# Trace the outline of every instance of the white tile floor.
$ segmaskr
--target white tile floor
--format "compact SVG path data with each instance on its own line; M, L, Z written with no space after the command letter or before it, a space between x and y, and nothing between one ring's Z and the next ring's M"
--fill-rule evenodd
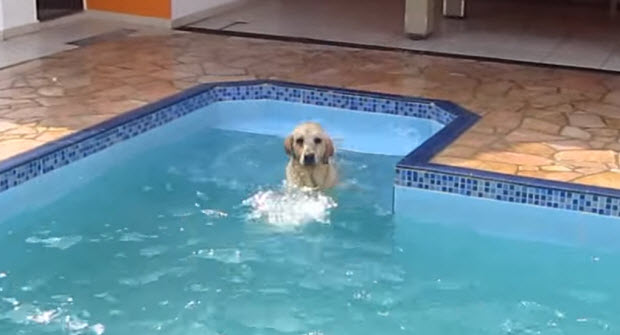
M614 19L609 17L607 4L603 2L595 4L580 4L554 0L468 0L468 17L464 20L440 19L436 33L426 40L413 42L402 34L404 0L253 0L238 8L193 24L192 27L318 39L342 42L349 42L437 52L590 68L620 71L620 14Z
M47 56L59 52L76 48L77 46L66 44L74 41L97 35L122 29L133 29L140 33L140 31L151 31L158 28L140 26L122 22L94 19L82 14L77 14L72 17L59 19L58 24L51 24L34 33L12 38L4 41L0 40L0 69L27 61Z

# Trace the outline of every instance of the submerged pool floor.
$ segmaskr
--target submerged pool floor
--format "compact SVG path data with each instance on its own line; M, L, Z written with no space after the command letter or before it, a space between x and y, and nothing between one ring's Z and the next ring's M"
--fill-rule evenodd
M482 236L458 227L396 219L390 215L393 168L399 157L342 152L337 157L345 185L328 194L339 205L329 213L329 224L313 222L292 227L247 219L252 210L242 202L258 192L280 189L286 160L279 137L209 129L160 143L149 137L127 142L99 154L115 158L114 163L103 167L95 156L41 178L41 182L10 190L13 199L22 199L19 192L37 192L21 214L3 217L0 239L0 334L184 334L428 334L611 334L619 328L620 254ZM80 183L65 186L66 194L44 184L57 173L64 174L64 180L80 179ZM398 234L404 224L408 234Z

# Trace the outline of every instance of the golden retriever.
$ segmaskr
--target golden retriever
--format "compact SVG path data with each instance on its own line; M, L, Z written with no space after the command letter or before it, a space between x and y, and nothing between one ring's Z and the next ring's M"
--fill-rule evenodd
M334 149L333 142L318 123L310 122L306 122L297 126L284 142L285 151L290 158L286 168L286 178L288 185L300 187L305 187L322 190L333 187L337 181L337 171L330 161L330 159L334 154Z

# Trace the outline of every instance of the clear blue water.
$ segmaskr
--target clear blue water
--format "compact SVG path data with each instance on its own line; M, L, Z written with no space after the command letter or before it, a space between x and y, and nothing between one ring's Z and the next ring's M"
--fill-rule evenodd
M255 211L243 201L255 195L280 190L286 161L281 137L215 129L195 122L204 116L195 115L112 148L0 195L0 334L252 334L592 334L618 333L620 304L620 252L588 245L550 243L484 233L467 225L450 225L449 209L458 209L459 198L452 198L448 210L427 200L423 207L411 205L411 216L391 215L393 168L399 157L340 151L337 160L342 176L343 185L318 198L330 197L338 206L325 211L329 223L311 222L296 224L249 218ZM519 206L504 210L495 223L532 208ZM293 199L278 210L293 211L303 204ZM422 215L424 210L442 211L444 215ZM537 220L553 220L552 214Z

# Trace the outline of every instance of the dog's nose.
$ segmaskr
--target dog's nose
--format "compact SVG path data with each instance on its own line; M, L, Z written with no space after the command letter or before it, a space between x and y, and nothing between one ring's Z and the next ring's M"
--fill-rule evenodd
M315 155L313 154L306 154L304 157L304 164L307 165L315 164Z

